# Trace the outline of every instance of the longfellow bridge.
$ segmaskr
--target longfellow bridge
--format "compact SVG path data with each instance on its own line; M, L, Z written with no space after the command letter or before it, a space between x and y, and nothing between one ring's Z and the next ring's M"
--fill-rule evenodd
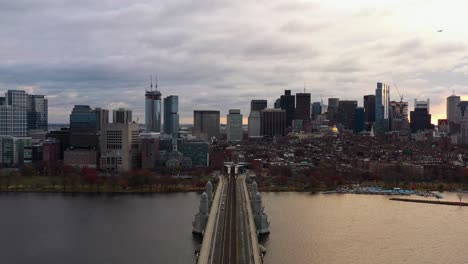
M250 188L250 193L246 181L246 174L238 174L240 166L237 164L225 163L226 171L225 175L219 176L219 183L215 193L212 195L211 182L207 187L207 192L202 195L200 206L200 211L197 215L194 222L194 233L198 233L203 235L203 239L198 258L198 263L203 264L232 264L262 264L262 256L265 252L258 241L258 234L269 234L269 224L261 206L261 198L257 191L256 182Z

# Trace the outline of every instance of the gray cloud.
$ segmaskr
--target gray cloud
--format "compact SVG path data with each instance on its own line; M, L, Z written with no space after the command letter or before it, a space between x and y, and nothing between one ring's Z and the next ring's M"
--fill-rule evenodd
M434 102L442 102L444 94L440 87L449 82L459 88L461 93L468 93L463 83L467 83L466 34L444 40L437 39L433 36L406 34L404 26L395 26L398 22L394 16L399 11L376 7L337 10L331 5L314 1L261 0L250 3L205 0L139 1L122 0L84 1L44 0L0 1L0 90L24 88L49 95L51 122L65 122L74 104L108 107L129 106L143 121L143 94L149 83L149 75L157 72L162 95L179 94L182 120L191 120L193 109L220 109L224 115L229 108L240 108L247 117L250 99L268 98L270 107L284 90L302 91L305 82L314 102L320 100L320 95L352 99L361 101L364 94L373 93L377 81L392 82L393 74L408 100L424 92L424 96L434 97ZM389 20L393 29L389 32Z

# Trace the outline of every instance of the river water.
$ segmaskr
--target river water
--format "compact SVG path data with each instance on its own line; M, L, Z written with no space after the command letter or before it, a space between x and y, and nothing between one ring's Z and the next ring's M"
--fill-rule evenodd
M79 195L75 196L59 194L0 194L0 264L35 263L60 264L66 263L77 264L91 263L106 264L195 263L194 251L197 243L191 236L191 223L198 208L198 193L176 193L175 194L99 196Z
M271 222L271 233L265 244L268 251L264 263L273 264L292 263L299 264L322 263L372 264L377 263L435 263L468 263L468 207L437 205L390 201L388 196L360 195L349 194L315 195L304 193L263 193L264 205ZM456 194L444 193L445 200L458 201Z
M0 194L0 249L1 263L15 264L20 263L76 264L87 263L111 264L128 263L195 263L194 252L199 243L191 236L191 222L198 208L199 193L178 193L176 194L99 196L50 194ZM266 264L354 263L468 263L468 207L447 206L390 201L384 196L354 195L313 195L305 193L263 193L265 209L271 222L271 234L264 243L267 249ZM457 201L455 194L445 194L447 200Z

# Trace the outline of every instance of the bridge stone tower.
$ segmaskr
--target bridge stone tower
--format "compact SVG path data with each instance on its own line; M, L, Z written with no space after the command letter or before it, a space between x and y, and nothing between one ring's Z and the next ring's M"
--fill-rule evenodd
M213 199L213 187L211 181L208 181L205 187L205 191L208 197L208 199L210 202L210 204Z
M209 215L209 214L213 199L213 187L212 182L208 181L205 187L205 192L201 195L199 208L199 212L195 215L195 219L192 223L193 229L192 228L192 233L196 234L203 235L205 230Z
M256 182L254 181L251 186L251 193L250 191L251 203L255 224L259 235L265 235L270 233L269 228L270 222L269 224L268 219L266 213L264 212L264 208L262 204L262 199L261 194L258 192L258 188Z

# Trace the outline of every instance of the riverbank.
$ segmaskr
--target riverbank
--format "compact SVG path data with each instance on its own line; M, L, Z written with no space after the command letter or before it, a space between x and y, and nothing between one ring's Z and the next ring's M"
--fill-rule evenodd
M138 189L122 190L68 190L70 189L62 190L48 190L26 189L0 190L0 194L3 193L55 193L78 194L145 194L168 193L186 193L195 192L199 193L203 191L203 188L195 187L197 188L168 188L160 189L142 190Z
M188 179L172 177L164 177L143 179L139 182L133 182L126 178L109 178L101 177L91 182L83 179L70 177L66 178L54 176L33 176L27 177L22 176L18 177L0 177L0 192L11 193L17 193L21 192L26 193L111 193L115 194L136 193L163 193L186 192L202 192L207 181L213 179L209 178Z
M454 202L446 201L428 200L413 199L399 198L390 198L389 200L395 201L406 202L420 203L431 204L445 205L460 206L468 206L468 203L462 202Z

